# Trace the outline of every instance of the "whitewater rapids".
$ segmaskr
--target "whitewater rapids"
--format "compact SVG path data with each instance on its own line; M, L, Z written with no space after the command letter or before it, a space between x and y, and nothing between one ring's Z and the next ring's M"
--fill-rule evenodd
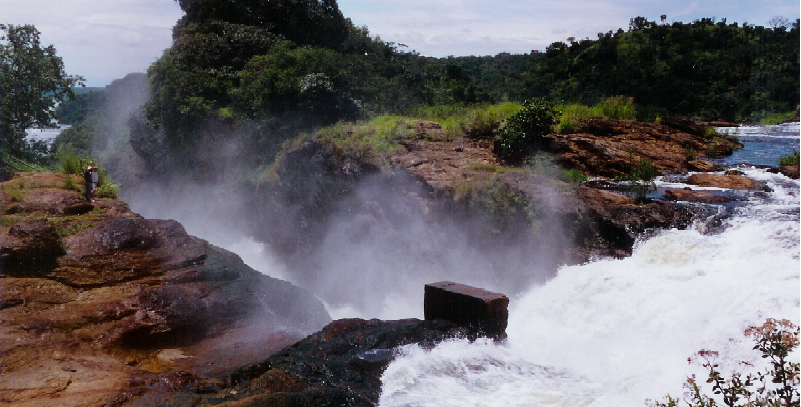
M579 266L564 267L546 284L534 287L511 301L507 343L450 341L428 350L415 345L404 347L382 376L383 390L379 403L381 407L408 406L643 406L647 399L663 400L665 395L682 396L684 380L692 374L707 377L697 366L688 364L688 358L701 349L718 351L721 372L743 371L740 362L761 363L751 340L742 334L747 327L764 323L767 318L787 319L799 325L799 182L755 168L745 170L749 177L768 183L775 192L750 198L749 203L736 209L722 233L704 234L695 229L669 230L636 245L631 257L620 260L602 260ZM798 362L798 351L792 357Z

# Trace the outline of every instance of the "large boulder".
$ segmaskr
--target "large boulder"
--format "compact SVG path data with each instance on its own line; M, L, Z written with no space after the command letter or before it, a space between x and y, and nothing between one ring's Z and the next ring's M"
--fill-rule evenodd
M743 175L734 174L726 175L719 175L713 174L699 173L690 175L687 181L688 184L706 187L713 187L740 190L766 191L768 187L764 183L754 180Z

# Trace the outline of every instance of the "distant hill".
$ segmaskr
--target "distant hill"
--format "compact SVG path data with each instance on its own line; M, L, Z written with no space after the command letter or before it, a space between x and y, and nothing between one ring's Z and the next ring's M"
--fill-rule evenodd
M100 91L104 89L104 87L74 87L72 88L76 95L78 95L93 92Z

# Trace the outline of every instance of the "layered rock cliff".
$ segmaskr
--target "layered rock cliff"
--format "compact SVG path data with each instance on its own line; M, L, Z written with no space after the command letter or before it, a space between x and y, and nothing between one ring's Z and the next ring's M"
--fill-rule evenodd
M243 364L264 358L331 321L321 302L311 294L287 282L268 277L248 267L237 256L188 234L176 221L145 219L130 211L125 203L111 199L98 199L94 204L83 201L78 190L64 189L78 182L60 174L26 173L0 185L2 224L0 228L0 363L0 401L18 406L81 406L122 405L145 396L154 397L210 375L228 372Z

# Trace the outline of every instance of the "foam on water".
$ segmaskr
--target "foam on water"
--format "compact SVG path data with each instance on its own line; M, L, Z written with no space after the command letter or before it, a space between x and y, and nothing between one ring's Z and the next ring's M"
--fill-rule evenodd
M686 360L702 348L719 351L722 372L738 368L739 361L762 363L743 332L750 325L760 325L768 318L784 318L799 324L799 183L758 169L746 169L748 176L767 182L775 190L766 197L755 196L749 204L738 209L722 233L707 236L695 230L669 230L638 244L630 258L561 268L555 278L511 301L507 344L498 345L460 341L443 344L429 352L413 347L391 364L383 376L384 389L380 402L382 406L488 405L597 406L644 405L645 398L660 399L666 394L682 395L682 384L689 374L704 374ZM471 369L488 363L491 367Z

